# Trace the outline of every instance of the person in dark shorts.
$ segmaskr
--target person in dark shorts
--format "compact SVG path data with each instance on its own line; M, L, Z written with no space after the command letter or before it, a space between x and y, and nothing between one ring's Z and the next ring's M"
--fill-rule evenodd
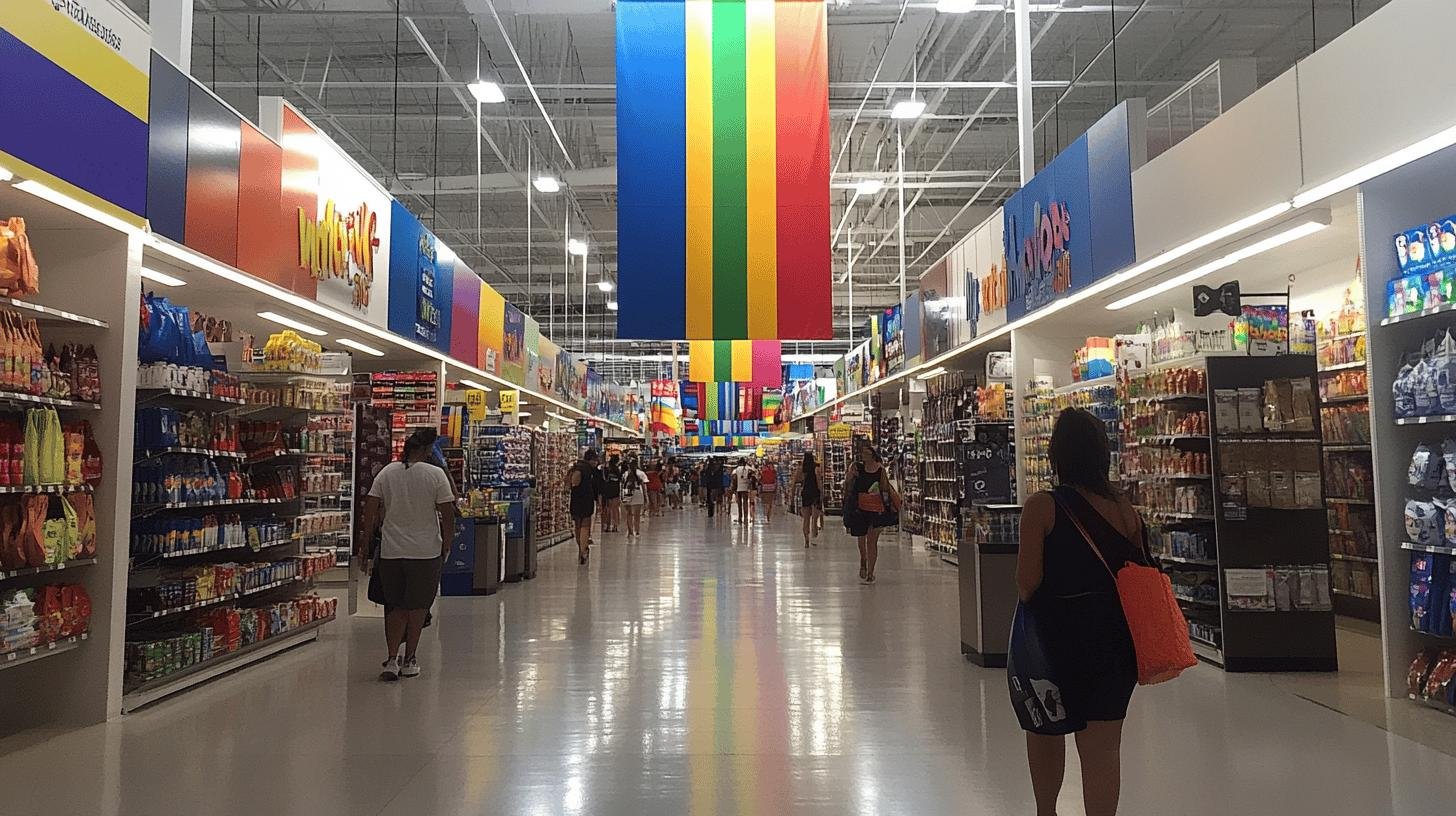
M1083 409L1065 409L1057 418L1049 444L1050 464L1059 486L1053 491L1036 493L1028 499L1021 515L1017 578L1020 599L1034 612L1042 645L1058 673L1059 697L1067 719L1076 726L1075 739L1082 770L1084 807L1088 816L1112 816L1117 810L1120 793L1120 744L1123 724L1138 675L1133 645L1112 573L1128 562L1147 563L1142 521L1129 501L1108 479L1111 458L1103 421ZM1038 813L1054 813L1063 780L1065 753L1064 737L1026 733L1029 768ZM1078 520L1107 562L1105 567L1077 526Z
M413 433L405 443L402 461L390 463L376 475L364 503L363 514L356 549L364 557L377 529L380 533L380 549L370 568L377 570L384 597L387 656L379 678L387 681L421 674L416 655L421 631L438 590L442 563L454 536L455 498L447 472L430 462L437 433L430 428Z
M811 539L816 539L822 527L823 511L824 478L812 451L806 451L789 490L791 497L797 493L799 504L805 548L810 548ZM813 542L817 547L817 539Z
M844 497L842 510L843 520L850 535L856 537L860 555L859 577L864 584L874 584L878 552L878 539L882 528L894 525L892 510L897 499L894 487L878 455L870 445L862 444L856 448L858 459L848 470L842 493Z
M600 456L595 449L587 449L566 474L567 483L570 493L569 508L574 524L574 532L579 552L579 564L586 564L589 556L591 522L596 503L603 490L603 480L597 465Z
M617 531L621 510L620 492L621 470L620 460L618 454L612 454L602 472L602 493L600 501L602 513L602 529L604 533Z

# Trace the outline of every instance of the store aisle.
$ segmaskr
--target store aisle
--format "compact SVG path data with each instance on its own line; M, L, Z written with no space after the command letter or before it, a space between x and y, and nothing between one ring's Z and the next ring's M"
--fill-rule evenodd
M1003 674L971 667L958 655L954 570L930 556L895 544L884 546L878 586L859 586L853 545L831 517L820 547L804 551L792 517L746 529L686 509L650 521L641 543L601 534L589 568L577 568L570 546L545 553L539 578L488 599L444 599L422 650L423 677L390 685L375 681L381 649L378 619L358 618L331 627L324 640L115 722L0 755L0 785L7 812L131 816L180 813L342 816L465 814L590 814L594 816L842 814L1030 814L1021 739L1007 704ZM1229 676L1202 666L1177 683L1138 693L1127 729L1125 814L1395 814L1403 816L1447 813L1456 760L1305 700L1262 676ZM1076 767L1069 768L1064 814L1081 814Z

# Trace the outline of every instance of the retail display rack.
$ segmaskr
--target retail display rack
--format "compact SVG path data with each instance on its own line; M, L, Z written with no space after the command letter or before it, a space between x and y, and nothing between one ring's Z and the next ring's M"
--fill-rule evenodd
M1000 384L977 388L975 381L957 370L928 379L923 406L921 488L924 510L922 531L926 548L955 563L964 534L963 514L974 505L1007 501L1015 495L1015 443L1008 409L1013 403Z
M350 503L353 439L346 375L237 362L239 373L190 369L170 363L147 364L139 368L126 629L123 710L127 712L315 637L319 626L334 618L336 602L309 592L313 582L347 559L350 551Z
M1345 305L1327 325L1321 323L1317 345L1318 381L1323 442L1323 469L1327 492L1357 501L1330 501L1328 508L1332 590L1335 612L1375 622L1380 620L1380 587L1375 511L1373 503L1373 473L1365 311L1348 297Z
M542 549L569 539L572 534L572 521L569 514L569 490L564 476L575 461L577 454L575 429L551 430L537 428L532 430L532 470L541 475L533 507L534 517L532 522L538 549Z
M1198 655L1231 671L1333 671L1337 666L1330 584L1330 552L1324 524L1325 499L1320 467L1320 433L1314 358L1310 355L1236 356L1194 358L1126 379L1122 397L1132 414L1124 417L1123 479L1149 524L1151 550L1164 564L1186 616Z

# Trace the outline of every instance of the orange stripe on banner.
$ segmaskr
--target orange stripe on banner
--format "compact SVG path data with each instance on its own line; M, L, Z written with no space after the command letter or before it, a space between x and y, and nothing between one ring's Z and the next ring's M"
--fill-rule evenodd
M748 337L758 339L778 339L776 104L775 0L746 0L747 159L747 269Z
M713 318L713 205L712 0L685 0L686 30L686 264L685 311L687 333L701 337L710 335Z

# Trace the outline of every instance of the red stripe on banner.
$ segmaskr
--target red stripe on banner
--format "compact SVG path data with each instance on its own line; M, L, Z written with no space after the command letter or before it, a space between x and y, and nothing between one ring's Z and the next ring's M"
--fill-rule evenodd
M770 341L754 341L752 348L752 384L759 386L777 388L782 386L782 342L777 340Z
M288 239L297 232L296 221L282 219L280 208L283 149L249 123L243 122L241 132L241 152L239 168L237 268L264 280L291 289L293 282L292 269L296 267L297 253Z
M283 109L282 134L283 161L281 183L281 196L277 205L285 229L278 241L290 248L291 256L286 278L277 282L302 296L312 299L316 298L317 282L299 262L298 211L302 209L308 222L317 221L319 178L318 153L320 136L305 120L285 105Z
M783 339L827 339L832 337L829 181L829 123L826 10L823 2L780 2L776 4L776 56L777 246L778 338Z

